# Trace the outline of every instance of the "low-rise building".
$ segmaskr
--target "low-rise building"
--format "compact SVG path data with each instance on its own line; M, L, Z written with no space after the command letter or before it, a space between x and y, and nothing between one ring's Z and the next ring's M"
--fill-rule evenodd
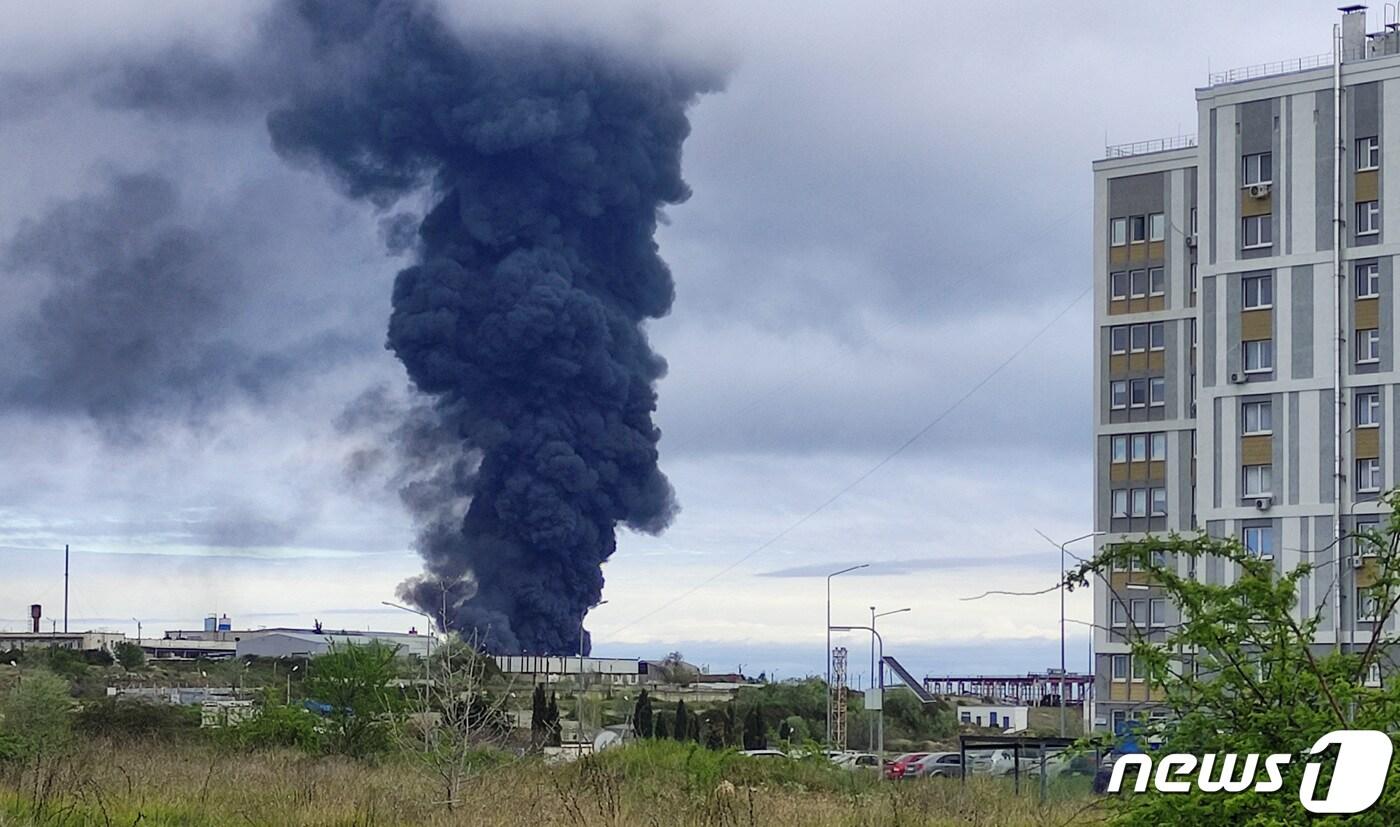
M962 724L997 729L1007 732L1017 732L1025 730L1029 724L1029 706L995 705L958 705L956 709L958 721Z

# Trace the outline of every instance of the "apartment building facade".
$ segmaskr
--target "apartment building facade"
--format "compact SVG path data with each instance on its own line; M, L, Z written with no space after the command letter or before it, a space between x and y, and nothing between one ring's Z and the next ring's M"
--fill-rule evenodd
M1198 136L1112 148L1095 165L1095 525L1100 545L1174 531L1238 537L1248 550L1287 571L1306 558L1319 569L1302 583L1298 613L1320 615L1319 647L1369 640L1368 607L1356 594L1371 572L1346 535L1381 519L1380 492L1394 485L1400 465L1400 441L1394 438L1400 390L1396 367L1394 261L1400 250L1400 30L1367 35L1364 8L1344 12L1332 54L1213 75L1197 92ZM1095 728L1118 728L1128 721L1163 714L1130 653L1130 634L1161 640L1178 619L1175 608L1142 572L1120 571L1095 585ZM1223 583L1235 575L1215 560L1189 571L1187 561L1165 561L1206 582Z

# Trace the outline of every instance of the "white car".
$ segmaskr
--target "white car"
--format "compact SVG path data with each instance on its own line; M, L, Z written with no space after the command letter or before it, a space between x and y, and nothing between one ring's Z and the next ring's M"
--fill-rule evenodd
M977 750L968 752L968 766L971 773L976 774L1000 776L1012 773L1015 767L1013 751L1005 749Z
M880 761L877 755L869 753L848 753L836 760L836 766L851 770L878 770L880 766Z
M787 754L779 750L767 749L760 749L756 750L745 750L740 752L740 754L748 757L761 758L788 758Z
M933 752L914 763L905 771L904 778L938 777L957 777L962 775L961 755L957 752Z

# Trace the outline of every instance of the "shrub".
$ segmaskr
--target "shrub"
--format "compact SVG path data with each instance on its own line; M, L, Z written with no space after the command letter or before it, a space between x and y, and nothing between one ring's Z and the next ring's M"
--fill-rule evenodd
M114 653L117 661L128 671L132 671L142 668L145 664L145 654L140 646L130 641L122 641L115 646Z
M199 711L194 708L154 702L110 698L84 705L76 717L75 728L82 734L101 737L140 737L173 738L196 731L199 726Z
M10 750L22 758L63 751L71 740L71 716L72 700L67 682L49 672L36 670L24 674L20 682L8 693L0 704L0 714L3 718L3 732L11 743Z
M220 741L235 748L249 750L280 748L298 748L309 752L319 750L323 742L317 728L317 717L301 707L270 703L262 706L258 714L239 723L225 728L217 735Z

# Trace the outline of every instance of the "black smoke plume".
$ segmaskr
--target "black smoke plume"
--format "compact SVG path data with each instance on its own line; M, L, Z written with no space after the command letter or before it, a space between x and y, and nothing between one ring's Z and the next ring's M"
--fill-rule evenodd
M653 239L661 209L689 197L680 166L689 104L716 83L710 74L662 64L594 45L520 33L459 37L423 2L358 2L302 2L293 7L310 34L307 55L314 66L267 119L274 146L282 156L328 170L349 194L384 208L427 187L433 202L416 230L415 263L397 275L387 343L431 405L400 444L432 472L403 490L403 500L420 520L419 546L427 574L400 586L404 597L436 615L446 602L446 627L479 633L494 652L577 653L583 616L601 598L603 564L614 551L618 523L645 533L663 530L677 511L672 488L659 468L655 386L667 365L650 347L642 324L670 312L673 281Z

